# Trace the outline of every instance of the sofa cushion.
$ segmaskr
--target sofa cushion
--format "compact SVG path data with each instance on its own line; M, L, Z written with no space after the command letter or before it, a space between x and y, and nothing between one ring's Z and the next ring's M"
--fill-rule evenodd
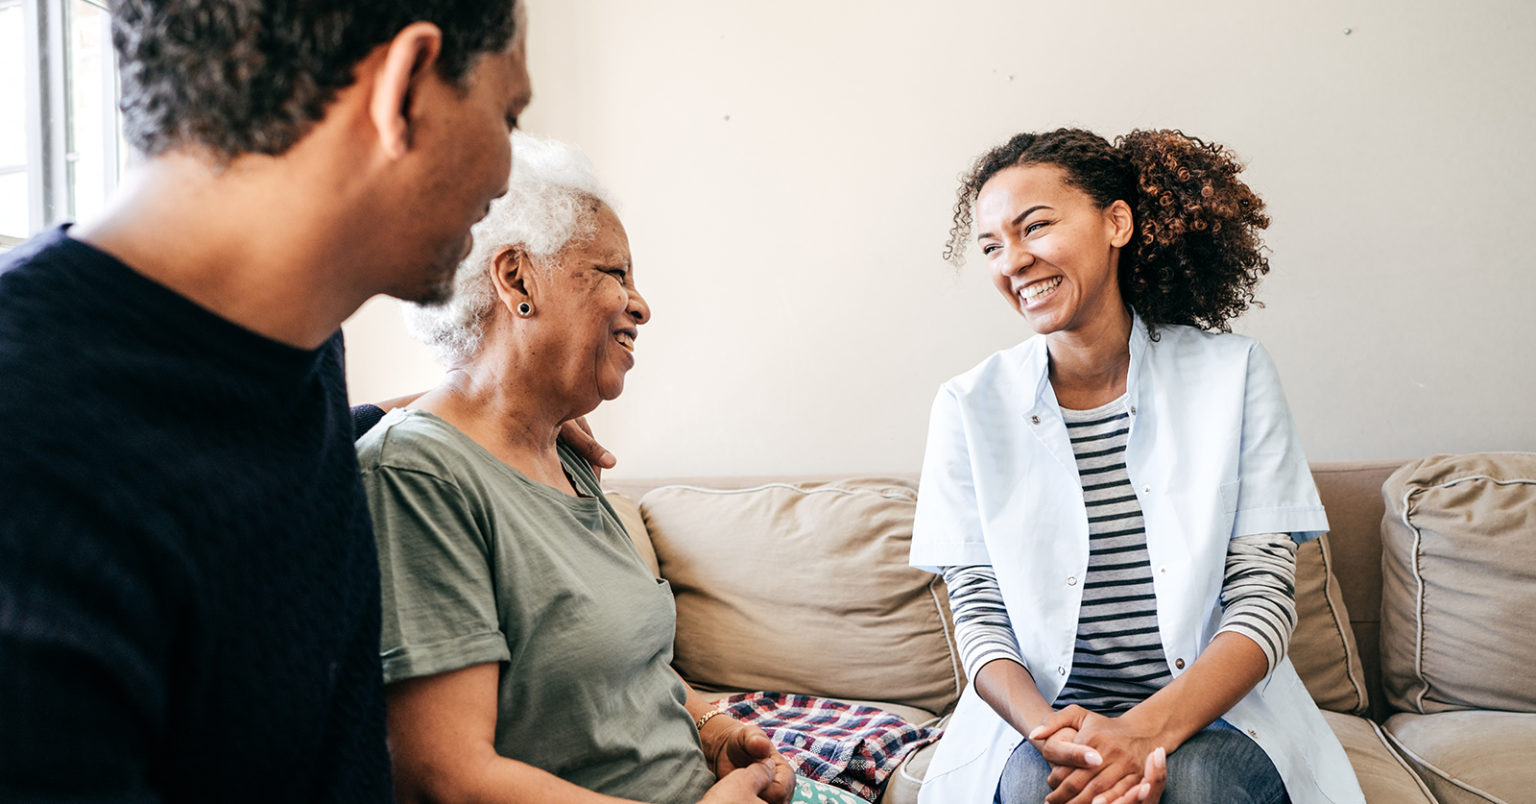
M1532 622L1536 620L1536 453L1487 453L1456 456L1436 456L1407 464L1392 474L1381 489L1387 508L1382 524L1383 558L1382 660L1384 689L1391 705L1399 711L1429 713L1473 708L1536 713L1536 640L1531 637Z
M1323 711L1324 718L1344 749L1368 802L1390 802L1394 804L1434 804L1435 799L1422 780L1415 775L1407 761L1389 744L1378 725L1366 718L1327 711Z
M951 706L963 685L963 674L952 651L947 597L940 578L907 566L916 492L907 484L882 478L806 485L772 484L736 491L679 486L657 488L644 496L640 506L664 576L672 585L677 605L677 633L674 665L689 682L712 688L780 691L839 698L887 701L937 714Z
M1536 754L1536 714L1482 711L1458 711L1432 714L1401 713L1388 719L1383 727L1397 748L1414 764L1436 797L1446 804L1531 801L1536 785L1536 765L1531 764L1531 757Z
M638 503L625 494L607 490L605 496L618 515L621 523L634 544L642 560L655 577L661 577L657 557L642 516Z
M1338 579L1334 572L1328 535L1301 545L1297 552L1295 591L1298 620L1289 648L1289 657L1314 701L1321 709L1362 715L1369 709L1364 673Z

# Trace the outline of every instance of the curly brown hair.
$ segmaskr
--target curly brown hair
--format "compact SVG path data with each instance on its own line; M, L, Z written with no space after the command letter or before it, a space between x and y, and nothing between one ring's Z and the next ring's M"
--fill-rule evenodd
M443 34L436 67L439 76L467 92L467 76L481 55L506 49L516 32L518 0L146 0L111 0L113 41L120 70L124 136L143 156L154 157L178 147L195 146L224 162L246 153L282 155L320 120L339 91L354 84L356 67L369 53L415 21L432 22Z
M1188 325L1207 330L1230 331L1230 321L1252 306L1260 306L1253 289L1270 267L1259 232L1270 224L1263 201L1237 177L1243 166L1229 149L1173 130L1137 130L1116 139L1113 145L1090 131L1064 128L1044 133L1022 133L982 155L962 178L944 259L959 267L972 228L974 204L982 186L1001 170L1019 165L1048 164L1062 167L1069 183L1087 193L1101 209L1120 199L1131 207L1136 232L1121 253L1117 279L1123 299L1155 330L1155 325Z

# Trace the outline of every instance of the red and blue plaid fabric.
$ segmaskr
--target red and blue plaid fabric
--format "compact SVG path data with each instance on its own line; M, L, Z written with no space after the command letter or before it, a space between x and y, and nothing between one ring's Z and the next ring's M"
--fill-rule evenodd
M941 729L919 727L883 710L803 695L763 692L732 695L718 702L720 708L738 720L758 726L772 739L799 775L838 787L875 802L886 780L907 754L940 738Z

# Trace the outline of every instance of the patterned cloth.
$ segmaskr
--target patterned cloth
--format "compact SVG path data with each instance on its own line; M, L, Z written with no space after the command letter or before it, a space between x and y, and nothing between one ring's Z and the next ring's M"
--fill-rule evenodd
M733 695L718 702L720 708L738 720L758 726L772 739L798 775L852 792L867 801L876 801L887 778L909 753L940 738L941 729L919 727L883 710L803 695L763 692Z

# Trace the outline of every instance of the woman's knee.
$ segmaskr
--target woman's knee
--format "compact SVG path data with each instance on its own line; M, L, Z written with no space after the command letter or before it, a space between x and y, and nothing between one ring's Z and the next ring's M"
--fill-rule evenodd
M1244 734L1229 727L1216 727L1201 731L1168 757L1168 776L1162 804L1201 804L1218 801L1239 804L1280 804L1287 800L1283 781L1273 763L1259 746Z
M1011 754L1005 766L999 782L996 799L999 804L1039 804L1050 791L1048 781L1050 767L1037 750L1027 741L1023 741Z

